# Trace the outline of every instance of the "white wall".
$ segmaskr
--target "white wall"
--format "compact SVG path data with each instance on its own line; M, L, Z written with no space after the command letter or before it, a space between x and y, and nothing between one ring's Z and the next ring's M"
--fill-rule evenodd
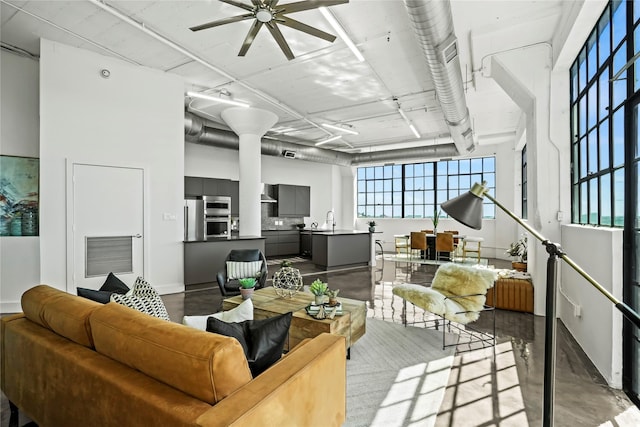
M558 299L558 313L565 325L606 380L610 386L621 388L622 384L622 315L608 299L569 266L559 261L561 269L560 292ZM621 301L623 297L623 230L603 227L588 227L576 225L564 225L562 229L562 246L567 255L616 298ZM574 307L579 307L580 316L575 316Z
M14 156L39 157L39 122L38 118L39 96L38 82L39 66L37 61L1 50L0 55L0 91L2 95L0 99L0 154ZM20 312L20 297L24 291L40 282L39 237L5 236L0 238L0 313Z
M133 66L119 60L42 39L40 66L40 132L41 188L40 243L41 281L65 290L67 282L66 237L66 192L65 161L79 161L97 164L144 166L148 174L149 207L145 220L146 239L147 279L162 293L181 291L184 287L183 278L182 207L183 202L184 148L183 82L179 77L146 68ZM100 69L109 69L112 75L107 79L100 76ZM163 213L176 215L175 221L163 221Z

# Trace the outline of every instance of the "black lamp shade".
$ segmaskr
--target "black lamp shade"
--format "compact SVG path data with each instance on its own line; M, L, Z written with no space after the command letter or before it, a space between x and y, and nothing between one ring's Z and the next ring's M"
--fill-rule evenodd
M471 192L467 192L441 204L441 208L451 217L464 225L477 230L481 229L482 225L483 205L483 198Z

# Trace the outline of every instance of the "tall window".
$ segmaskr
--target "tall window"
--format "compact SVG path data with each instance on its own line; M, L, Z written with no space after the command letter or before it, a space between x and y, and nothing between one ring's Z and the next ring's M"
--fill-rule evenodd
M528 193L527 184L527 148L525 144L521 153L521 180L522 184L521 191L521 217L526 220L528 216L527 191Z
M640 92L640 59L633 59L640 51L640 0L630 1L610 1L570 69L571 88L572 200L572 222L604 226L624 227L623 293L625 302L634 310L640 310L640 205L639 201L640 175ZM623 388L636 404L640 406L640 329L626 322L623 328Z
M486 181L490 195L495 196L495 157L480 158L380 166L357 168L357 183L358 217L399 218L430 218L441 203L469 190L474 183ZM487 200L484 205L484 218L495 218L495 206Z
M624 227L624 179L625 101L628 97L626 74L617 75L627 62L629 53L626 31L627 21L627 8L625 2L617 1L610 4L591 33L570 70L571 87L572 181L572 223Z

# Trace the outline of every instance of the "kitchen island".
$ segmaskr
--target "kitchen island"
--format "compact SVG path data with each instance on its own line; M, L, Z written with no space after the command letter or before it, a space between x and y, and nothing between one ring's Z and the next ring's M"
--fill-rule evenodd
M324 268L328 268L363 265L371 265L372 234L367 231L357 230L313 230L304 229L311 232L312 262L318 266Z
M225 268L225 260L227 256L232 249L258 249L264 253L265 249L265 238L258 236L234 236L230 238L221 238L211 239L204 241L184 241L184 285L191 285L212 282L216 282L216 274Z

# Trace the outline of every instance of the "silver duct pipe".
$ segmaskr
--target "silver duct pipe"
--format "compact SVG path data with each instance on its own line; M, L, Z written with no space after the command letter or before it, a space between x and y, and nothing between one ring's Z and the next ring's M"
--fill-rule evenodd
M469 114L465 98L462 76L457 48L457 41L454 31L450 4L449 0L404 0L411 21L426 58L428 67L434 84L437 97L441 105L449 130L459 154L463 155L475 149Z
M261 154L279 157L292 157L296 159L343 166L352 166L363 163L388 162L414 159L452 157L458 154L455 144L451 144L417 147L395 150L388 150L354 154L341 152L262 137L261 142ZM235 150L239 150L239 138L234 132L215 128L207 126L203 119L189 112L185 112L185 135L187 141L200 144Z

